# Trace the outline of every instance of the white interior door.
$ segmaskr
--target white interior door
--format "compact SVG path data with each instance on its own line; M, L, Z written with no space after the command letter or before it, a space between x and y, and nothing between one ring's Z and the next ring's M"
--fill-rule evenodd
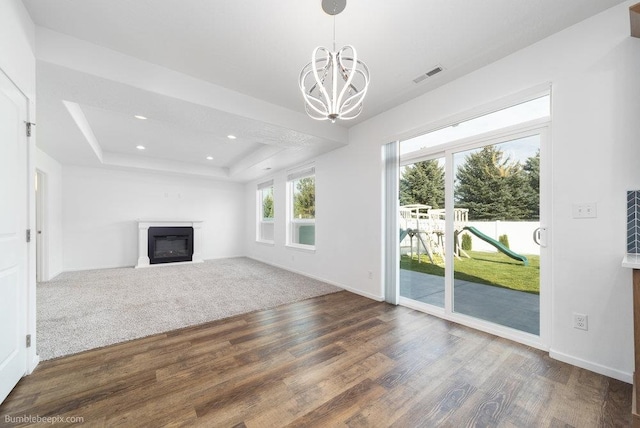
M28 251L25 236L27 224L27 142L24 123L27 119L27 100L0 69L0 402L2 402L20 379L26 372L26 305L27 263Z

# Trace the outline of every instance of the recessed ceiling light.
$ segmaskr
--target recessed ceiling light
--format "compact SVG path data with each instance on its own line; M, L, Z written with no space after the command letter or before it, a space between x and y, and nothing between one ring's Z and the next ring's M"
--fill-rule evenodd
M146 120L147 118L147 117L140 115L134 115L135 118L142 120Z
M233 140L237 138L235 135L231 135L231 134L227 136L228 139L232 139Z
M145 146L141 145L138 145L135 147L139 150L145 150Z
M213 160L213 157L211 156L207 156L206 159L209 160Z

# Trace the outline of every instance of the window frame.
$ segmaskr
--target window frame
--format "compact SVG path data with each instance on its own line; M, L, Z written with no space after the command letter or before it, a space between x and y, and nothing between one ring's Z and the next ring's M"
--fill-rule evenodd
M295 186L298 181L305 178L314 177L314 194L315 196L316 186L315 176L316 178L315 168L312 164L307 166L287 173L287 204L286 215L287 221L286 246L302 250L315 251L317 245L315 245L317 234L315 208L314 211L314 218L310 219L294 218L294 204ZM297 243L294 240L299 231L300 226L314 225L313 236L314 245ZM315 199L314 201L314 209L315 207Z
M268 181L264 182L257 185L256 194L256 242L266 244L275 245L275 188L273 179ZM264 191L270 188L273 205L273 217L265 220L264 213ZM273 228L272 234L273 239L269 240L264 238L264 229L269 226Z

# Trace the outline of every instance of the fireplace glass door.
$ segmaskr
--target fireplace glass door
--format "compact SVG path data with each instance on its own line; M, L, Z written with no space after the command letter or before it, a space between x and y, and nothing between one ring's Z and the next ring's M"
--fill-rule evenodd
M187 261L192 261L193 249L193 227L149 227L148 238L148 254L151 264L176 262Z

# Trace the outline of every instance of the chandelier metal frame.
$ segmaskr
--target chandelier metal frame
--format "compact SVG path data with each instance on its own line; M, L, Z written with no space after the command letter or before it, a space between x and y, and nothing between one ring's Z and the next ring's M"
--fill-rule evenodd
M367 92L370 80L369 69L357 56L357 52L353 46L347 45L336 51L335 44L335 16L343 10L346 5L346 0L323 0L322 4L324 12L334 16L333 50L320 46L313 49L311 61L302 69L299 79L299 86L305 101L305 108L308 115L315 120L330 120L334 123L336 119L347 120L354 119L361 113L363 106L363 100Z

